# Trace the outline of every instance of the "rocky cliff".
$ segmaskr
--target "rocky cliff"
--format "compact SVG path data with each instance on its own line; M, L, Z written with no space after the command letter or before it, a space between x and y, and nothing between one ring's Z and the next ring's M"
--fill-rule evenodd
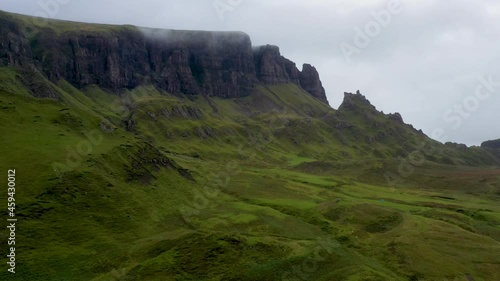
M261 82L267 84L292 83L300 85L299 72L295 64L291 61L280 55L279 47L276 46L267 45L254 48L254 56L257 76Z
M270 45L260 46L261 47L254 48L254 57L257 77L261 83L268 84L293 83L298 85L318 99L328 104L325 91L320 80L319 74L315 68L309 64L304 64L301 72L297 67L295 63L280 55L279 47Z
M325 90L320 79L319 74L315 67L314 67L309 64L304 64L302 71L299 76L300 82L301 87L303 88L313 96L322 101L328 104Z
M498 140L491 140L483 142L481 145L482 148L496 149L500 149L500 139L496 139Z
M100 26L52 21L42 27L31 25L29 18L0 12L0 65L33 67L41 72L52 81L66 80L77 87L93 84L109 89L133 88L141 84L150 83L163 90L173 93L196 95L201 94L226 98L245 96L258 84L294 83L302 87L313 96L328 104L317 70L306 64L300 72L293 62L281 56L278 47L268 45L252 49L250 37L242 32L217 32L166 30L139 28L130 26Z

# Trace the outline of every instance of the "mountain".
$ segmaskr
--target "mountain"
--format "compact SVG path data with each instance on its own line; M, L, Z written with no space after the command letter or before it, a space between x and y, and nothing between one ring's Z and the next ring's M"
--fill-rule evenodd
M500 156L489 144L477 147L437 142L405 122L399 113L383 114L362 93L346 93L339 109L330 108L318 71L307 63L300 70L274 46L252 46L247 34L236 32L182 31L79 23L50 20L40 26L30 17L0 12L0 105L2 170L16 169L15 214L18 219L15 280L495 280L500 274L497 265L500 261ZM0 231L0 244L7 245L8 229ZM0 194L0 202L8 201L6 192ZM12 275L5 270L0 275L12 279Z
M327 104L326 95L315 68L307 64L303 65L303 71L299 71L294 63L281 56L278 47L266 45L253 50L249 36L239 32L216 32L165 30L151 29L128 26L115 27L111 26L101 26L97 27L86 24L71 24L54 21L43 27L26 26L23 22L15 20L15 16L3 14L1 37L10 40L1 45L0 54L1 65L28 67L34 67L53 82L63 79L80 88L89 85L95 84L110 90L132 89L140 85L151 84L162 90L173 94L204 95L231 98L248 95L253 87L260 83L268 85L283 83L293 83L306 89L311 94Z

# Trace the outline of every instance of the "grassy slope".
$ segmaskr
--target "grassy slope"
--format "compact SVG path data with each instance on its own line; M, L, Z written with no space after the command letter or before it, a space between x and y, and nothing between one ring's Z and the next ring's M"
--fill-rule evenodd
M397 171L398 161L384 157L405 150L393 142L388 147L357 140L363 120L354 118L339 120L338 114L291 84L257 88L252 96L236 100L196 97L191 100L158 92L154 89L146 87L123 93L120 98L95 87L78 90L63 81L56 88L61 97L61 102L33 98L16 77L15 70L3 68L0 72L0 119L2 127L0 168L17 168L18 180L18 272L14 280L279 280L285 275L291 280L464 280L469 276L479 280L497 280L500 276L500 210L498 206L500 175L499 169L465 167L426 163L394 187L388 186L383 177L384 171ZM349 121L358 125L344 130L332 130L333 125ZM93 131L94 145L84 133ZM101 131L102 124L115 130ZM378 115L379 122L391 122ZM4 231L0 243L5 245ZM124 121L131 125L125 130ZM2 192L0 201L6 202Z

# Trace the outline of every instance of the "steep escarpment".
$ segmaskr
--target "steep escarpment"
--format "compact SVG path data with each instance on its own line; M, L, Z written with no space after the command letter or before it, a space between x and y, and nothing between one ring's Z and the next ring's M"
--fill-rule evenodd
M301 72L299 78L301 87L303 88L313 96L322 101L328 104L325 90L320 79L319 74L315 67L309 64L304 64Z
M498 140L491 140L483 142L481 145L482 148L496 149L500 149L500 139L496 139Z
M0 30L0 65L17 66L31 66L41 71L51 81L66 80L78 88L94 84L109 89L117 90L125 88L134 88L142 84L152 84L161 89L174 94L202 95L232 98L248 95L257 84L269 85L283 83L293 83L303 88L313 96L326 103L327 99L317 71L309 65L305 66L303 72L299 71L293 62L281 56L278 47L264 45L254 52L249 35L239 32L218 32L167 30L140 28L129 26L101 26L53 21L41 27L31 24L29 18L0 12L1 25L7 27Z
M3 28L0 28L0 65L20 65L24 59L31 57L30 49L25 35L25 31L20 24L16 23L10 15L6 13L0 12L0 26Z
M258 82L253 75L254 71L249 37L241 33L224 33L148 30L143 31L132 28L124 28L123 30L92 33L70 32L59 35L49 30L40 33L31 41L35 60L40 61L48 77L52 80L64 79L79 87L94 84L113 89L126 88L134 88L141 84L151 83L158 87L171 93L196 94L225 97L237 97L245 94Z
M289 83L290 82L300 85L299 72L295 64L291 61L281 56L279 47L270 45L264 45L266 46L261 46L254 49L254 54L257 76L262 83L269 84Z
M243 280L268 280L299 279L320 280L496 280L500 273L499 220L500 155L494 150L435 142L405 123L401 115L380 113L361 93L347 93L338 111L327 105L317 70L306 64L299 72L294 63L281 56L276 46L251 47L249 36L239 33L171 31L50 21L42 27L34 27L27 18L8 14L0 23L0 80L1 166L19 172L17 181L9 174L9 182L17 183L18 194L3 192L5 199L15 196L16 206L9 209L20 221L17 236L18 267L15 280ZM0 245L8 244L9 229L0 230ZM11 272L0 271L0 280L12 280ZM312 263L316 270L304 268Z

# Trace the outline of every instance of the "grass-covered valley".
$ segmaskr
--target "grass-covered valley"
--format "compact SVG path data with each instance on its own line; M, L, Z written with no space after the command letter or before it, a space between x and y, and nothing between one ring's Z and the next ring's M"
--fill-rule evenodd
M97 83L79 84L60 77L47 75L43 70L21 61L0 67L1 170L15 169L17 178L16 200L17 226L15 276L3 269L0 273L2 280L311 280L500 281L500 155L499 150L438 143L404 122L399 114L382 114L360 93L346 93L340 109L333 109L295 83L257 83L244 95L219 97L214 95L171 93L148 79L134 87L108 88ZM42 51L35 34L22 40L34 50ZM3 227L0 233L0 245L7 245L8 231ZM47 28L73 34L54 23ZM0 201L7 202L7 192L1 192ZM198 83L210 75L200 72ZM7 256L7 247L1 246L2 256Z

